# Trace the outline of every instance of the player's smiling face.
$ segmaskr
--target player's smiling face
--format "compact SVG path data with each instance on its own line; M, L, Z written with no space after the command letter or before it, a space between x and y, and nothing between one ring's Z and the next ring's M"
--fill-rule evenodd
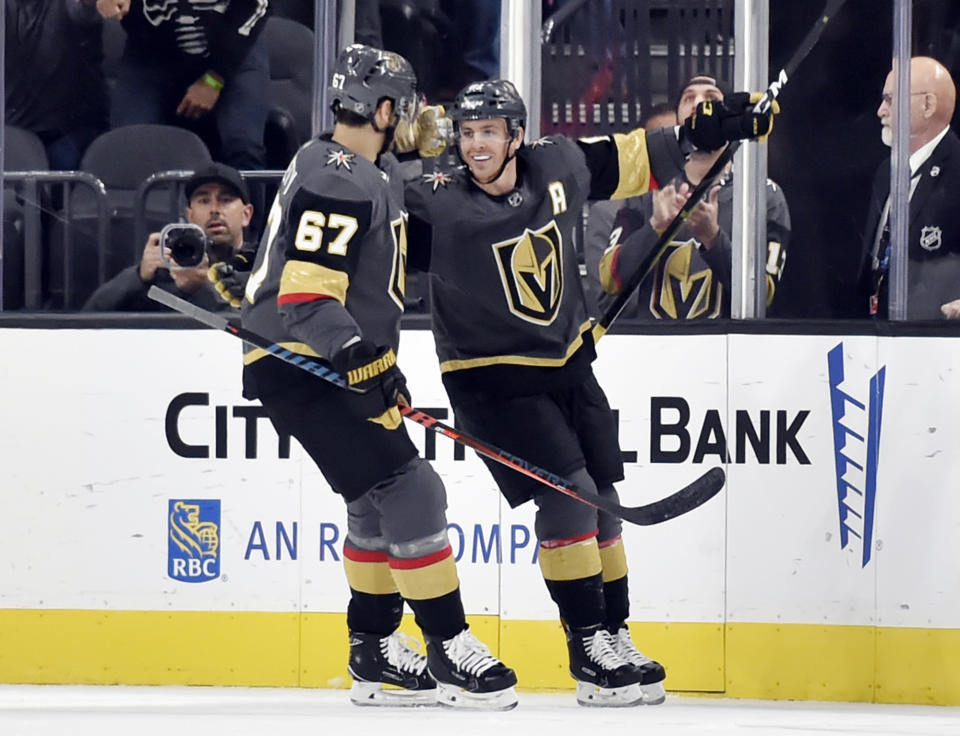
M506 119L500 118L461 121L459 134L461 155L469 167L474 178L484 181L498 172L509 153L513 141L509 138Z

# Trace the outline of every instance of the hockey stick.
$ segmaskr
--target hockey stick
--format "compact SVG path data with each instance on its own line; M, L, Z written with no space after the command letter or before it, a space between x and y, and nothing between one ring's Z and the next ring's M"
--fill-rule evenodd
M653 503L637 507L624 507L597 494L576 487L560 476L458 430L421 411L408 406L399 406L400 413L409 420L462 444L482 455L517 471L576 500L638 525L650 525L667 521L695 509L717 494L724 485L725 475L722 469L714 468L671 495ZM266 351L275 357L298 367L342 388L349 388L343 377L323 364L292 352L251 331L233 323L225 317L198 307L152 285L148 292L149 298L215 329L222 330Z
M658 238L655 244L593 328L594 339L598 340L608 331L613 322L631 299L640 285L655 267L669 247L674 237L692 212L706 196L743 142L738 140L729 144L726 149L694 189L678 213ZM769 86L754 107L754 113L765 114L779 95L782 88L816 44L830 20L847 0L828 0L823 12L786 65L782 68L777 77Z

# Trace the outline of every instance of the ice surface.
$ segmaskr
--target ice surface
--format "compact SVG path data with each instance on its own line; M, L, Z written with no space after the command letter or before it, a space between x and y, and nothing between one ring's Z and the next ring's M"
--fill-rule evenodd
M960 708L951 707L757 701L669 695L665 705L622 709L593 709L578 707L572 693L548 694L520 693L520 705L511 712L484 713L430 708L360 708L350 704L345 690L190 687L26 686L0 685L0 735L5 736L175 736L192 733L232 736L285 736L289 734L315 734L319 736L363 736L380 733L396 736L598 736L858 736L960 736Z

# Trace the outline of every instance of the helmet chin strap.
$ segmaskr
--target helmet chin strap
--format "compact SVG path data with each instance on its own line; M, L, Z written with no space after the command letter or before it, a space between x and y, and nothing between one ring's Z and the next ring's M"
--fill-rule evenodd
M519 145L517 150L512 153L506 155L503 162L494 175L493 175L485 181L478 179L474 174L468 163L464 160L473 181L482 186L486 186L498 180L503 173L506 167L516 156L519 150ZM509 146L513 141L516 136L516 131L508 144L508 152ZM458 153L463 161L463 156L458 147Z

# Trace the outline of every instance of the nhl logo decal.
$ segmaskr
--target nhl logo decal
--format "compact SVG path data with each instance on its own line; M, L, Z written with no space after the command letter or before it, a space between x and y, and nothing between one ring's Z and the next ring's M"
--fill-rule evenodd
M508 204L512 207L519 207L523 202L523 196L520 191L515 190L508 196L507 200Z
M933 251L939 249L942 244L942 231L940 227L934 226L926 226L922 228L920 236L920 246L927 251Z

